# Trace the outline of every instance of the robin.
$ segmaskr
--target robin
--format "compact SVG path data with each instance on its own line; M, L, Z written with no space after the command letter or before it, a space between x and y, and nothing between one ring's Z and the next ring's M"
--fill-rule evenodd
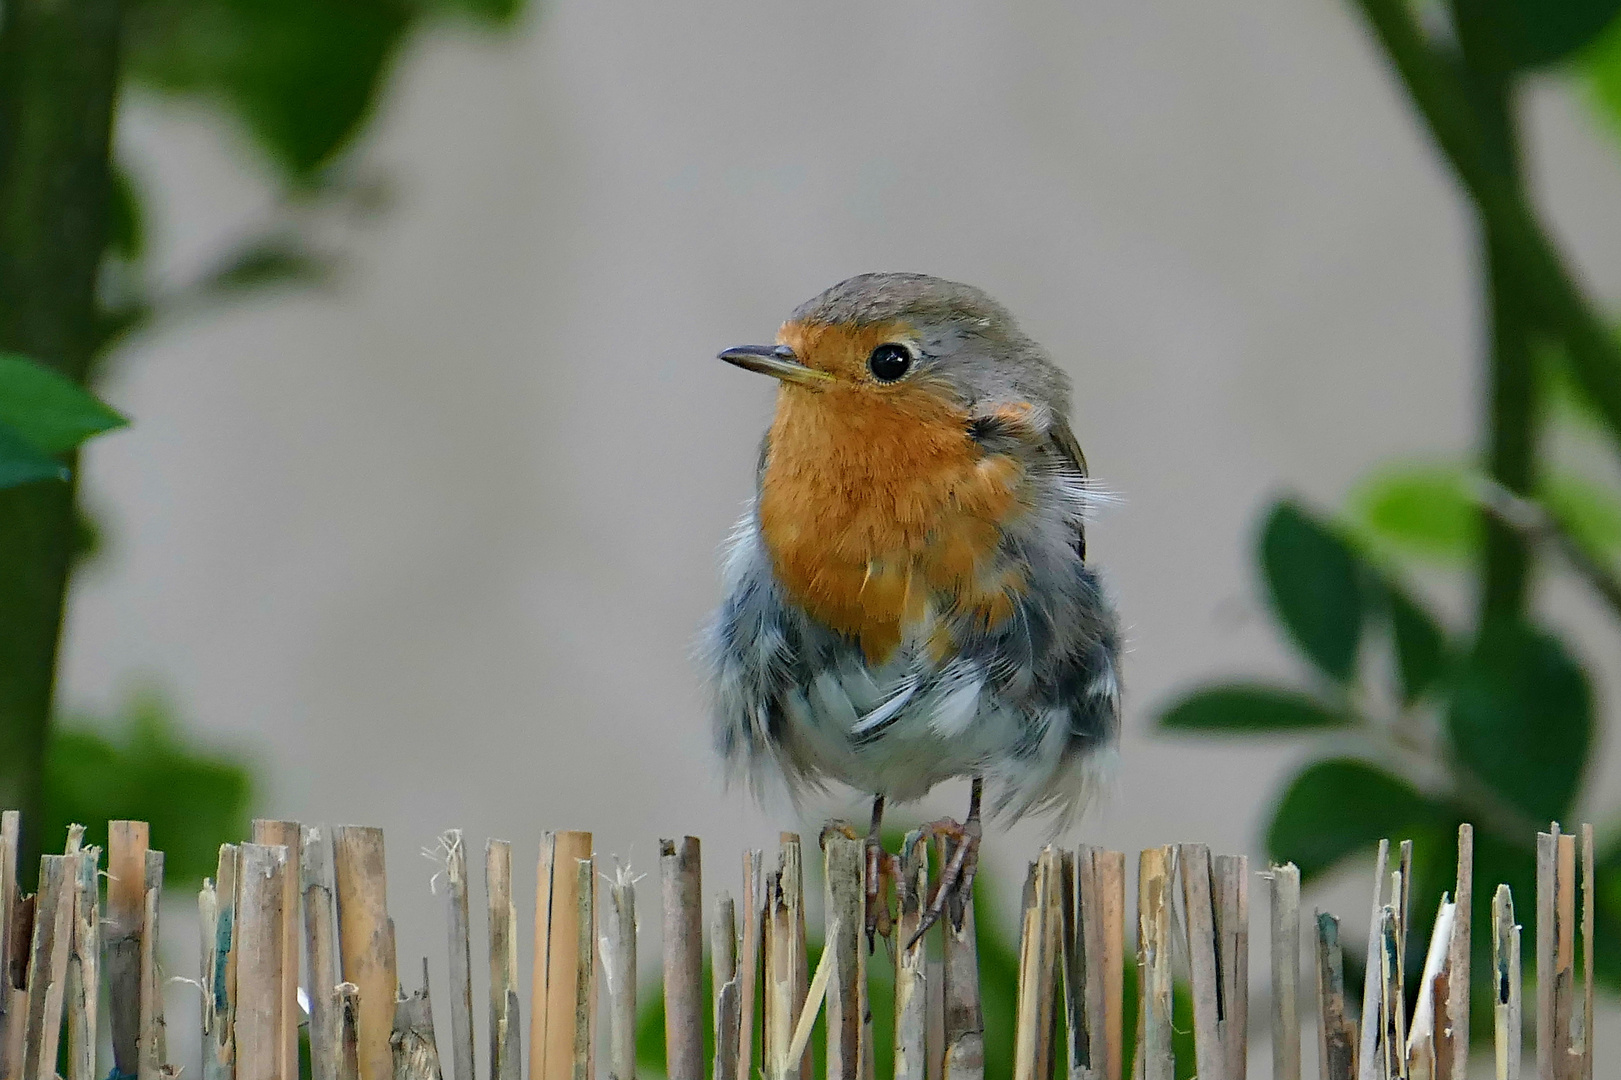
M980 289L924 275L880 272L850 278L800 306L778 332L776 344L728 348L719 359L780 380L774 417L760 452L756 493L728 542L724 562L724 599L709 628L718 751L731 771L756 783L778 776L795 797L837 781L873 795L868 851L868 936L889 920L879 897L879 832L886 803L918 799L944 779L971 778L970 807L965 821L937 823L951 847L922 926L927 930L949 906L958 924L974 875L987 784L993 815L1008 822L1038 812L1068 820L1084 802L1100 757L1118 741L1120 696L1118 619L1086 557L1085 521L1100 499L1068 421L1069 379L998 303Z

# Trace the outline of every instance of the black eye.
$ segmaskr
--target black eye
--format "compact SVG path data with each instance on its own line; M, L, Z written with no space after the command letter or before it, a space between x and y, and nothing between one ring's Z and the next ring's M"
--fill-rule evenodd
M877 346L869 356L868 367L874 377L882 382L893 382L903 377L911 367L912 359L910 351L903 345L896 343L887 343Z

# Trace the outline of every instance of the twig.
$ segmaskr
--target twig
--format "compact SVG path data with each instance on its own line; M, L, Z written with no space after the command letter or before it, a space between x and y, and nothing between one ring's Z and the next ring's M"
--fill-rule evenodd
M1523 1017L1521 966L1521 928L1515 921L1511 891L1507 885L1499 885L1493 899L1494 1044L1497 1080L1520 1080L1522 1063Z
M1316 945L1316 973L1319 1009L1319 1056L1321 1080L1352 1080L1356 1075L1357 1033L1346 1012L1343 954L1339 936L1339 922L1333 915L1319 911L1315 915Z
M394 1058L389 1044L398 982L394 937L387 909L387 884L384 839L381 829L362 826L339 826L332 829L341 977L358 988L357 1032L360 1080L391 1080Z
M334 903L334 878L331 829L324 827L303 827L300 834L299 874L303 911L303 940L309 974L309 1037L312 1080L337 1080L341 1053L336 1012L332 992L339 983L336 914Z
M301 910L301 830L298 822L281 820L255 819L252 823L252 838L254 843L286 847L288 872L284 876L285 893L282 909L282 937L284 952L282 968L283 996L282 1016L283 1046L279 1072L282 1080L299 1080L298 996L301 944Z
M634 877L621 865L608 889L608 905L602 924L601 952L608 999L608 1080L636 1080L637 943Z
M278 1080L283 1043L283 998L281 977L284 955L282 907L286 893L285 882L288 872L286 847L246 844L240 847L240 885L236 947L237 992L234 1028L236 1051L236 1075L239 1080Z
M488 944L490 981L489 1048L489 1080L521 1080L523 1063L520 1054L521 1023L518 1013L516 990L518 975L516 912L512 894L511 844L505 840L486 841L486 884L488 903ZM509 1040L513 1048L513 1054L506 1053Z
M1293 863L1272 866L1267 874L1271 923L1272 1033L1273 1080L1301 1080L1301 1061L1299 1005L1300 912L1300 877L1298 869Z
M123 1076L137 1076L139 1068L140 1011L144 988L141 983L141 941L145 892L145 856L148 846L149 830L146 822L116 820L109 823L109 877L106 917L106 964L109 987L110 1021L114 1067Z
M670 1080L703 1080L702 929L700 858L698 839L688 836L679 841L660 840L660 865L662 890L666 1068Z
M929 898L928 890L927 839L922 830L914 830L906 835L901 849L897 891L899 913L894 933L901 950L896 960L895 993L894 1080L927 1080L928 1055L927 1034L927 942L919 940L912 944Z

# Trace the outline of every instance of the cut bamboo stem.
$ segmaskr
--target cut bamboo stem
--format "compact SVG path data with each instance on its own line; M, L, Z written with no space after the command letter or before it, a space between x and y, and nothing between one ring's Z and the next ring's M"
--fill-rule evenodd
M802 840L797 833L781 832L779 836L783 889L788 898L788 912L793 924L790 928L789 975L792 986L793 1017L790 1026L803 1015L803 1007L809 992L810 975ZM792 1056L798 1064L800 1080L813 1080L813 1063L810 1057L801 1054Z
M100 848L93 846L78 850L74 871L73 929L68 971L67 1013L69 1044L68 1080L96 1080L97 1064L100 976L99 872Z
M1052 1038L1056 1026L1055 981L1057 967L1058 917L1057 887L1058 861L1056 850L1049 846L1029 869L1023 896L1018 991L1016 1002L1015 1050L1013 1075L1016 1080L1050 1080L1053 1065Z
M441 1080L441 1065L434 1034L427 959L423 958L422 988L408 995L401 993L396 997L390 1039L393 1063L393 1080Z
M77 885L77 856L44 855L41 862L31 945L29 952L25 1030L21 1080L54 1080L58 1053L67 965L71 946L72 916Z
M530 1028L530 1080L572 1080L575 1066L576 1028L581 950L579 863L592 861L592 836L589 832L561 831L543 837L537 876L535 959Z
M357 1028L360 1080L392 1080L393 1054L389 1043L398 981L394 937L387 909L387 884L384 839L381 829L361 826L337 826L332 831L336 904L339 933L340 977L358 987L359 1005Z
M472 1013L471 940L466 854L461 829L451 829L439 838L445 859L447 916L453 1075L456 1080L476 1080L474 1060L475 1055Z
M145 904L145 857L149 842L149 828L146 822L116 820L109 823L109 877L106 914L106 960L109 988L111 1041L115 1069L123 1076L137 1076L140 1067L139 1044L141 1029L141 938Z
M1596 889L1594 832L1592 824L1583 824L1580 831L1581 853L1581 885L1582 907L1581 924L1583 980L1580 1019L1580 1047L1581 1059L1579 1075L1582 1080L1592 1080L1594 1069L1594 1031L1595 893Z
M576 964L574 986L573 1032L571 1066L571 1080L595 1080L594 1056L596 1025L595 1002L596 937L595 932L595 885L596 875L594 858L576 859Z
M1581 1061L1572 1046L1572 1022L1576 1011L1574 954L1576 836L1560 832L1557 838L1556 863L1556 893L1555 976L1554 1075L1560 1080L1577 1080Z
M204 927L203 932L213 936L212 946L206 952L209 968L204 974L204 1006L210 1017L205 1021L202 1051L202 1075L205 1080L233 1080L235 1073L235 982L239 868L240 848L227 844L220 846L215 877L212 882L214 917L212 924Z
M1361 1011L1358 1060L1359 1066L1359 1080L1382 1080L1383 1065L1380 1050L1381 999L1381 959L1382 952L1381 919L1388 873L1389 840L1380 840L1375 861L1374 886L1366 951L1366 961Z
M1272 991L1272 1055L1274 1080L1301 1080L1300 1020L1299 1016L1300 900L1300 877L1298 869L1293 863L1272 866L1267 874L1271 922L1270 940Z
M1144 1080L1173 1080L1175 1063L1172 1045L1172 1009L1170 869L1174 851L1168 847L1144 849L1140 854L1138 899L1139 1059L1142 1063L1139 1072Z
M1088 966L1088 991L1089 1011L1103 1033L1094 1040L1103 1044L1104 1080L1123 1080L1124 1056L1124 978L1126 959L1126 858L1124 852L1091 849L1096 896L1095 910L1090 913L1083 911L1083 932L1088 935L1088 956L1101 955L1102 964Z
M866 863L864 840L831 828L823 835L824 861L824 915L827 929L823 948L832 961L826 1004L826 1080L860 1080L862 992L865 978L861 940L865 903L864 868Z
M0 1077L16 1076L20 1070L19 1049L13 1053L13 1042L20 1044L22 1021L25 1011L20 1004L13 1006L14 993L22 983L22 974L13 963L13 943L16 937L19 900L18 867L20 836L20 812L9 810L0 815Z
M1381 907L1379 953L1369 961L1377 964L1380 978L1380 1002L1379 1011L1380 1039L1378 1051L1384 1076L1392 1080L1400 1080L1404 1075L1405 1039L1405 1003L1402 991L1400 920L1396 905L1388 904ZM1393 890L1392 896L1400 896L1400 887Z
M302 939L300 911L301 828L298 822L256 818L252 823L252 840L257 844L286 847L288 871L284 877L285 894L282 909L284 954L282 968L283 995L282 1018L283 1049L278 1069L282 1080L299 1080L298 993Z
M715 1043L713 1074L714 1080L736 1080L738 1057L732 1050L738 1043L739 1009L737 978L737 948L735 904L729 895L723 893L716 898L711 924L711 960L712 1012Z
M665 1011L666 1067L669 1080L703 1080L702 914L699 840L689 836L680 841L660 840L660 862L663 909L663 962Z
M1457 914L1454 920L1447 975L1446 1023L1442 1032L1451 1062L1447 1080L1466 1080L1470 1045L1470 1001L1473 897L1473 858L1474 840L1473 827L1467 823L1459 826L1457 837L1457 865L1454 898Z
M1522 1067L1523 1010L1521 966L1521 927L1516 923L1511 891L1507 885L1499 885L1493 897L1493 912L1494 1042L1497 1080L1520 1080Z
M1246 1080L1248 1052L1249 932L1249 870L1247 857L1223 855L1213 859L1218 972L1220 977L1222 1009L1220 1034L1225 1056L1225 1080Z
M1406 1077L1410 1080L1436 1080L1444 1067L1449 1075L1451 1066L1450 1045L1446 1045L1446 1054L1441 1053L1446 1031L1447 971L1453 940L1453 929L1457 911L1456 905L1444 894L1438 909L1418 989L1418 993L1406 1045Z
M1215 901L1212 893L1211 864L1209 849L1203 844L1183 844L1178 850L1187 936L1197 1076L1210 1080L1222 1080L1227 1065L1220 1029L1220 979L1217 967L1217 941L1215 925Z
M961 925L954 922L949 912L939 920L943 940L942 961L943 1037L942 1080L983 1080L985 1068L984 1047L984 1022L979 981L975 904L970 900L962 905L963 915ZM936 854L941 866L945 866L949 849L943 837L937 837Z
M764 898L762 874L763 855L759 849L748 849L743 854L742 862L743 880L742 884L743 914L741 944L738 960L739 1000L739 1024L736 1075L740 1080L755 1080L754 1034L760 965Z
M805 941L803 933L803 889L798 836L783 834L776 870L767 881L763 943L765 968L763 1042L764 1073L771 1080L787 1080L789 1052L804 996L800 975L805 965Z
M1339 933L1339 922L1333 915L1318 911L1315 916L1315 946L1319 1025L1319 1080L1353 1080L1356 1075L1357 1030L1347 1017L1343 954Z
M489 1052L489 1080L522 1080L522 1058L515 1053L509 1056L507 1049L509 1042L516 1047L520 1038L521 1027L517 1007L518 966L516 909L512 894L512 872L511 845L508 841L491 839L486 842L486 883L488 906L488 955L490 977Z
M159 967L160 949L160 906L164 856L162 852L149 850L146 854L145 893L141 959L142 998L140 1011L141 1027L139 1080L159 1080L168 1073L163 989Z
M814 1024L824 1002L834 964L833 954L824 950L814 976L809 982L803 1007L796 1021L786 1058L783 1075L802 1068ZM840 928L836 922L830 929L836 933Z
M235 1026L237 1080L278 1080L283 1050L283 998L281 977L285 955L283 910L288 872L286 847L249 844L240 846L238 918L236 948L237 989Z
M608 890L608 901L602 928L602 953L604 977L608 998L608 1080L636 1080L637 945L634 878L626 867L620 865Z
M914 830L906 835L901 849L899 878L896 884L899 913L893 937L900 950L896 960L895 995L894 1080L928 1080L928 991L926 943L921 939L913 943L929 898L929 880L927 860L927 840L922 830Z
M326 827L304 827L300 833L299 882L302 895L304 948L309 976L309 1037L312 1080L336 1080L340 1062L340 1048L333 992L339 981L339 970L331 830Z
M360 990L354 983L344 982L337 985L332 992L331 1008L336 1020L336 1028L338 1035L338 1080L360 1080L359 1024L360 1006Z

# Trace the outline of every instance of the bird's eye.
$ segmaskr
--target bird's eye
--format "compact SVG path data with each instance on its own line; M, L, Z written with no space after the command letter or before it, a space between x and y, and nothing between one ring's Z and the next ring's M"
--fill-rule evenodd
M912 354L905 345L891 342L878 345L869 356L868 367L873 376L881 382L893 382L902 378L908 371L912 362Z

